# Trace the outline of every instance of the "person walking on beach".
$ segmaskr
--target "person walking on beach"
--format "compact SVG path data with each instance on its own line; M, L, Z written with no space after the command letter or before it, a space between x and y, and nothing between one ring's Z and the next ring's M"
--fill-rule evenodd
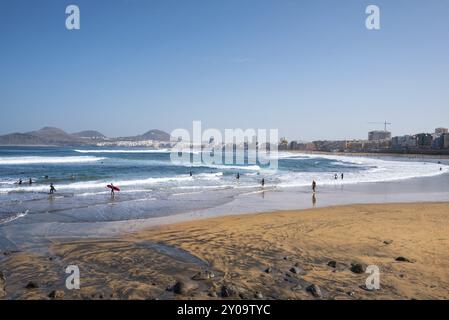
M111 196L114 196L115 194L114 187L113 183L110 183L111 189L110 187L111 191Z
M54 186L52 182L50 185L50 194L54 194L56 191L55 187Z
M344 178L344 173L341 173L341 180L345 179Z
M262 189L264 187L265 183L265 179L263 178L262 177L261 183Z
M315 180L313 180L312 185L312 189L313 193L316 193L316 185L317 185Z

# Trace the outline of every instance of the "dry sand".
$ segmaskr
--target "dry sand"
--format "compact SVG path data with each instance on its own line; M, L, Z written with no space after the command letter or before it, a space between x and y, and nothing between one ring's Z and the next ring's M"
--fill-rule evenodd
M220 299L223 292L232 298L243 299L442 299L449 299L449 203L417 204L353 205L306 210L231 216L188 222L155 228L116 239L93 239L70 241L54 241L48 253L30 253L24 252L8 253L0 262L0 269L6 277L6 299L45 299L52 290L62 290L65 299ZM363 288L368 274L350 271L353 263L363 265L377 265L380 270L380 290L369 291ZM78 265L81 275L81 289L69 291L65 287L66 265ZM313 284L320 288L321 297L315 297L306 289ZM39 288L29 289L24 287L32 280ZM396 257L406 257L410 262L395 261ZM203 271L198 280L191 279L198 271ZM334 266L328 266L330 261L336 261ZM290 271L296 265L296 273Z

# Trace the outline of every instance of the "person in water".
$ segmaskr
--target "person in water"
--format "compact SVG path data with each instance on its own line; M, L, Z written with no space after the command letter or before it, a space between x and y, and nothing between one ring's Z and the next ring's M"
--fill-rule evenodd
M236 178L238 181L240 179L240 175L241 174L237 173Z
M19 178L18 185L22 185L22 179L20 179Z
M29 178L29 185L32 185L33 183L32 178Z
M334 176L335 181L336 180L338 179L338 175L336 173Z
M112 196L115 195L115 192L113 183L110 183L111 189L111 194Z
M341 178L343 181L344 177L344 173L341 173Z
M50 185L50 194L52 194L56 192L56 190L52 182Z
M315 180L313 180L312 185L312 190L314 194L316 191L316 185L317 185Z
M261 185L263 188L265 184L265 180L263 177L261 181Z
M194 176L193 175L192 171L189 172L190 177Z

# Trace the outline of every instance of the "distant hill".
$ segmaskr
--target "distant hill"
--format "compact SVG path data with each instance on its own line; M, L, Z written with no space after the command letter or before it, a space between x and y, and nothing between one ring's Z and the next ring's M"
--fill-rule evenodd
M58 128L52 127L45 127L39 130L25 133L14 133L0 136L0 145L71 145L69 146L94 144L108 138L101 133L94 130L88 130L70 134ZM108 141L110 142L124 140L131 141L154 140L152 141L169 142L170 140L170 135L163 131L155 129L140 135L122 138L108 139Z
M30 132L27 134L37 137L42 140L49 144L75 144L81 142L81 138L71 135L62 130L58 128L50 127L45 127L37 131Z
M127 137L117 138L117 140L129 140L133 141L152 140L157 141L166 142L170 141L170 134L167 133L161 130L155 129L153 129L141 135Z
M72 135L80 138L89 139L106 139L106 136L99 132L94 130L86 130L81 132L73 133Z
M161 130L154 129L147 132L140 136L145 140L151 140L162 141L167 142L165 141L170 141L170 134L167 133Z

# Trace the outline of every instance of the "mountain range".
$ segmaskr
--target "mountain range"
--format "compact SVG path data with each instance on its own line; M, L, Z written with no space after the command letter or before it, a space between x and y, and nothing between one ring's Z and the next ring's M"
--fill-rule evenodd
M170 134L167 133L161 130L154 129L140 135L127 137L113 138L109 138L97 131L93 130L89 130L73 133L68 133L61 129L52 127L44 127L42 129L25 133L13 133L4 135L0 135L0 145L54 145L58 146L65 145L69 145L73 146L78 145L92 145L104 141L137 141L150 140L164 142L170 141Z

